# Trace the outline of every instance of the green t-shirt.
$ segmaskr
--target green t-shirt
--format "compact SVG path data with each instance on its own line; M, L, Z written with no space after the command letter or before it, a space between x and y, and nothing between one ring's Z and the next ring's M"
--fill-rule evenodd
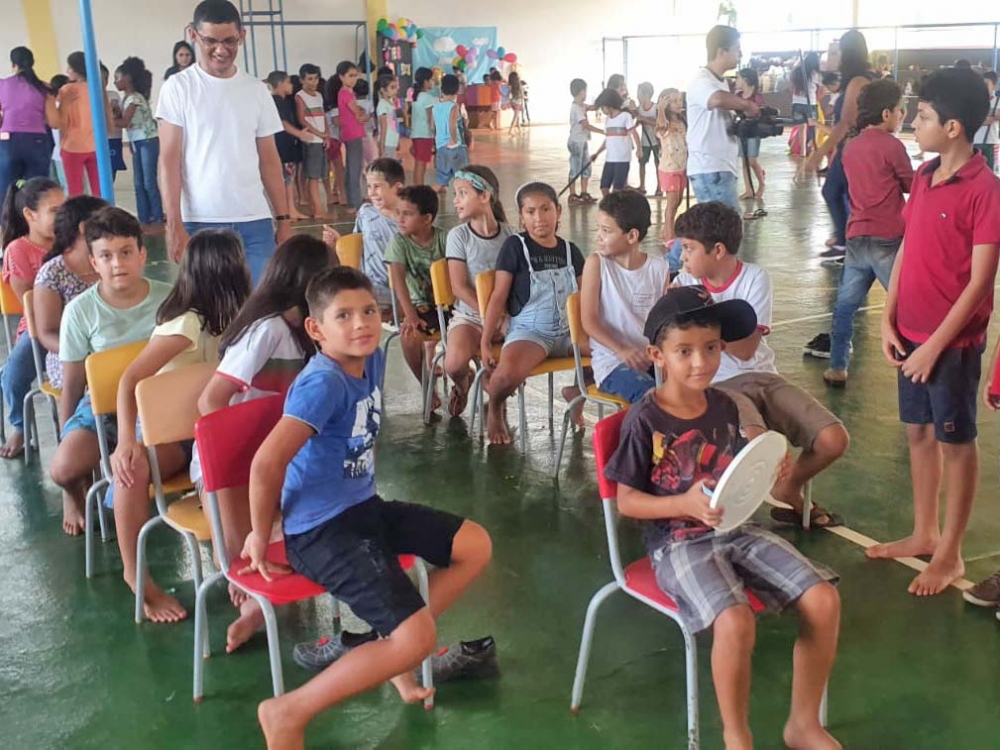
M445 258L447 232L434 226L434 235L429 246L421 247L409 238L397 234L390 243L384 256L385 263L396 263L404 265L406 270L406 282L411 301L416 306L434 307L434 302L430 271L430 267L434 262Z

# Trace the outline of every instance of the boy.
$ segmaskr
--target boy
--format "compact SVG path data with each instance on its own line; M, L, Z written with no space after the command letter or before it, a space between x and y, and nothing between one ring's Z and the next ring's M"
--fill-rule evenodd
M600 108L607 118L605 122L605 146L606 150L605 163L600 182L601 194L606 196L613 190L617 191L624 190L627 186L633 143L637 152L642 150L634 119L631 113L624 109L624 102L620 93L611 89L605 89L595 101L594 106Z
M571 181L569 185L569 204L592 203L597 201L588 193L588 186L592 171L592 163L589 152L589 143L592 131L603 134L603 131L591 125L588 119L588 108L585 103L587 94L587 85L585 81L577 78L570 82L570 90L573 100L570 112L570 132L567 145L570 155L569 177ZM576 179L580 179L580 194L576 192Z
M641 148L638 155L639 159L639 174L640 184L638 189L640 193L646 194L646 167L652 155L654 162L654 177L657 175L660 157L660 149L659 140L656 132L657 104L653 101L654 89L652 84L648 82L639 83L637 91L638 98L637 113L637 119L641 127ZM662 195L657 178L656 196Z
M961 545L978 486L976 408L982 354L993 305L993 288L1000 250L1000 184L972 145L973 134L987 117L988 99L984 80L969 69L941 69L926 78L921 87L914 132L921 150L940 154L921 167L914 178L911 197L904 210L905 234L893 266L881 328L882 349L887 360L898 369L899 419L907 425L913 488L914 528L910 538L871 547L866 553L873 559L932 555L930 564L909 586L910 594L923 595L939 594L964 574ZM938 501L942 477L942 459L946 483L946 513L943 535L938 527Z
M750 523L724 533L711 530L722 522L722 510L710 508L704 489L714 484L744 445L738 407L724 392L709 387L723 356L724 343L744 339L755 330L756 320L752 307L743 300L733 299L716 303L704 287L671 288L654 306L645 325L650 359L664 372L664 382L629 410L622 428L619 446L606 467L605 477L618 483L617 501L620 514L643 521L646 547L658 586L676 601L686 625L694 632L713 628L712 669L727 750L748 749L754 745L748 719L755 620L744 589L748 584L769 608L778 611L794 605L800 619L800 634L793 651L792 708L782 736L786 746L832 750L842 747L818 722L821 699L836 654L840 607L834 572L804 557L787 541Z
M375 445L381 418L381 383L384 366L378 307L371 282L358 270L342 267L330 269L311 281L307 293L310 314L304 326L321 349L294 381L286 400L284 415L254 456L250 482L252 530L243 549L252 569L270 579L273 570L264 558L279 500L290 567L324 587L372 626L382 638L357 646L299 689L261 703L257 713L269 748L303 748L306 725L322 710L389 680L408 704L429 698L434 690L419 687L412 671L436 645L436 619L482 571L491 557L491 538L480 525L445 512L406 503L385 502L375 493ZM436 568L430 575L430 602L426 604L397 562L399 553L416 554Z
M84 531L83 502L94 471L100 462L96 420L86 388L85 359L91 354L149 338L155 325L156 311L171 289L170 285L144 278L142 274L146 259L140 224L136 218L120 208L106 207L94 214L83 227L91 262L100 280L66 305L61 321L59 354L63 369L63 384L59 406L61 438L50 467L50 476L63 490L64 517L63 528L67 534L76 535ZM155 620L179 620L186 614L179 603L147 580L145 592L147 616ZM107 423L109 438L114 439L115 423L113 417ZM127 584L135 591L135 580L126 580Z
M777 372L774 353L763 340L770 331L772 315L772 285L768 273L758 266L740 261L737 256L743 234L743 223L739 212L725 203L714 201L694 206L677 219L675 229L682 246L682 257L685 269L675 280L679 286L703 284L716 301L739 299L749 302L756 312L757 329L743 339L728 343L713 383L734 398L740 408L742 425L752 439L763 430L772 429L785 435L791 444L802 451L788 476L777 482L771 495L792 508L773 508L770 516L785 525L801 525L804 504L803 489L807 482L843 455L848 448L849 437L842 423L809 394L784 380ZM809 526L828 527L839 525L841 521L830 512L814 504L809 520Z
M399 191L397 217L398 233L386 249L385 256L401 315L400 326L400 339L404 358L418 382L423 382L422 371L431 358L425 349L432 349L434 345L425 341L425 335L439 331L439 324L430 277L430 268L433 262L445 258L447 232L434 225L438 209L438 196L432 187L421 185L404 187ZM435 392L432 410L440 407L439 397Z
M281 120L283 131L275 134L275 142L282 165L287 207L292 221L308 218L299 211L296 204L294 180L297 166L302 163L302 147L300 141L307 137L309 133L299 128L295 104L292 98L293 89L290 75L283 71L272 71L266 79Z
M460 106L456 103L460 80L454 75L448 74L443 77L441 84L441 100L433 105L432 114L435 136L436 157L435 162L438 190L444 192L450 184L456 170L467 164L469 160L468 150L465 141L465 128Z
M365 173L368 199L358 210L353 231L363 235L363 247L362 270L373 283L384 321L391 321L392 292L389 287L389 279L384 257L385 252L398 230L396 219L398 203L398 193L406 180L402 164L395 159L381 158L371 163Z
M300 67L300 79L303 87L295 96L295 105L298 122L302 124L303 133L302 142L302 173L308 187L311 217L317 219L326 218L325 203L321 203L319 186L327 170L327 164L325 148L328 140L323 102L323 98L318 92L320 77L320 70L317 66L307 63Z
M822 376L827 385L841 388L846 384L854 317L876 278L887 289L896 252L902 240L904 227L903 212L905 202L904 193L909 193L913 177L913 169L908 155L901 141L895 137L903 121L902 90L892 79L879 79L863 87L858 100L858 126L863 131L849 142L843 150L842 161L848 184L850 207L845 264L833 316L830 347L831 365Z
M655 385L643 330L648 313L670 283L669 266L663 258L645 255L639 248L651 224L651 210L647 198L633 190L608 195L600 203L597 218L597 253L591 254L585 262L581 286L581 316L584 329L590 339L592 365L596 382L601 390L635 404Z

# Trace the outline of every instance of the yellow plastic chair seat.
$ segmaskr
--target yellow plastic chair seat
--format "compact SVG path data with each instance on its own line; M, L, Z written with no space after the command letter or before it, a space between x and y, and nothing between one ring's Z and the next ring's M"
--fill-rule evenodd
M40 387L40 392L48 396L58 399L61 397L61 389L53 386L48 382L44 382Z
M210 522L203 511L200 497L196 494L190 494L168 505L166 516L173 524L191 533L200 541L208 541L211 537Z
M193 491L195 488L186 471L182 471L175 476L163 482L163 491L164 497ZM151 483L149 493L151 498L155 496L155 489Z
M627 401L617 396L602 391L594 384L590 384L587 388L587 395L601 400L610 402L618 406L622 409L627 409L632 405Z
M530 372L529 377L547 374L556 372L571 371L575 369L575 361L573 357L559 357L547 359L537 366ZM583 358L583 366L586 367L590 365L590 358Z

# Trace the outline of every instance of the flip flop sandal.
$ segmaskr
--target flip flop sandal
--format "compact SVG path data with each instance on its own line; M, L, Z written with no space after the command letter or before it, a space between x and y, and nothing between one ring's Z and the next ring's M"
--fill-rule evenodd
M571 195L568 199L568 205L579 205L587 202L582 196L575 195Z
M465 411L468 401L469 394L468 391L461 393L456 386L453 385L450 391L448 409L449 415L453 417L460 417Z
M819 506L814 505L811 510L810 519L810 528L831 528L843 525L842 519ZM785 508L773 507L770 512L771 519L782 526L802 527L802 513L791 508Z

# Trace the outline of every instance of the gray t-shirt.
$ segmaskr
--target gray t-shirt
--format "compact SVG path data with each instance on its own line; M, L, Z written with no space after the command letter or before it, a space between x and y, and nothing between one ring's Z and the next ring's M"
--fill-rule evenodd
M363 251L362 270L371 280L376 289L376 293L380 304L387 304L391 302L388 274L384 259L385 251L399 230L395 220L382 214L380 210L370 203L365 203L358 209L354 229L354 233L361 233L363 237Z
M475 289L475 279L478 274L487 271L495 270L498 256L504 241L515 233L513 228L506 224L501 223L495 236L489 238L483 237L474 232L469 224L465 223L457 226L449 231L446 243L446 258L466 262L469 283ZM480 311L472 309L459 299L456 304L457 310L466 315L478 317Z

